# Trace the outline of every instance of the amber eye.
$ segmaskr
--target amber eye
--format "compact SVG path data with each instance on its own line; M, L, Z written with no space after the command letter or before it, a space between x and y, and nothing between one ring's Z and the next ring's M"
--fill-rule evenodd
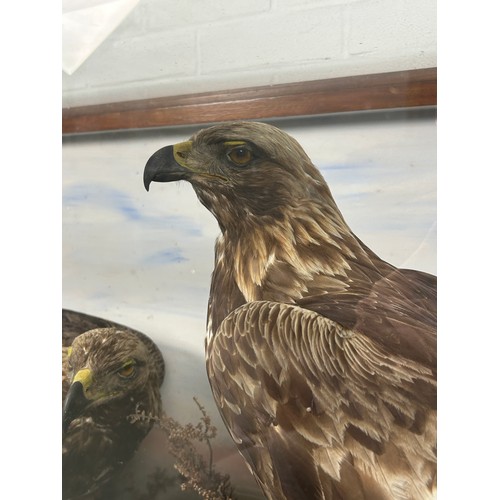
M239 146L230 150L227 154L228 158L235 164L238 166L245 166L253 159L253 155L251 151L247 148L243 146Z
M131 362L126 364L120 369L118 371L119 376L123 377L124 378L130 378L135 372L135 363Z

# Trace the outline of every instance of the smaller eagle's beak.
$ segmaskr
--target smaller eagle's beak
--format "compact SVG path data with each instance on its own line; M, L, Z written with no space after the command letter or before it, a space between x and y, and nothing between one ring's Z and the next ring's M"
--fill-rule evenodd
M152 181L161 182L168 182L187 179L189 175L190 170L185 160L192 148L192 142L188 141L169 146L163 147L152 155L147 162L145 167L143 179L146 190L149 191L149 187Z
M92 401L85 396L85 392L92 380L92 372L88 369L82 369L75 376L67 394L63 407L63 435L67 432L70 424L75 418L79 417Z

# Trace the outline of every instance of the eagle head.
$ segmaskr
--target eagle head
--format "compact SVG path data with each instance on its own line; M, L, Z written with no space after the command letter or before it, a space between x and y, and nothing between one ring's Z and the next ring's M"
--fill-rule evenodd
M148 337L143 339L134 333L113 328L98 328L86 332L75 338L72 345L69 349L67 361L70 385L66 395L63 407L63 432L67 431L73 420L83 416L91 416L97 419L114 418L118 415L125 417L133 413L138 404L149 406L153 403L161 404L159 390L164 374L164 365L160 352ZM160 408L148 408L157 414Z
M223 229L235 221L241 221L248 217L270 216L281 219L284 211L301 204L301 200L317 200L321 204L334 202L325 180L296 140L281 130L268 124L255 122L231 122L210 127L195 134L187 141L160 149L149 158L144 171L144 184L148 191L151 181L162 182L186 180L191 183L199 199L215 216Z

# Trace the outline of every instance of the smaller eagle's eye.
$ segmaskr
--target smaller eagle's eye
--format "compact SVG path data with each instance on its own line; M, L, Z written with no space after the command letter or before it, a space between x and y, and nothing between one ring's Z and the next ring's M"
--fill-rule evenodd
M125 378L129 378L135 374L136 367L134 362L129 362L122 366L117 372L120 377Z
M254 157L251 151L247 147L243 146L237 146L229 151L227 154L228 158L237 166L244 166L248 164Z

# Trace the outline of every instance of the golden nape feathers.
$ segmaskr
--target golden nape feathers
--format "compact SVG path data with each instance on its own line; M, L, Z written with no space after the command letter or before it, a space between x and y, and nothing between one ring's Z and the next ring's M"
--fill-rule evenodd
M96 498L106 497L106 488L109 481L133 455L153 425L151 421L129 418L139 412L159 418L162 407L160 392L165 370L162 354L152 340L142 333L106 320L73 311L63 310L63 427L62 460L63 499L86 498L91 494Z
M268 499L423 499L435 496L436 480L436 277L419 271L396 268L381 259L355 236L342 216L323 177L295 139L271 125L252 122L232 122L203 129L185 142L162 148L149 158L143 176L147 190L152 182L189 181L202 204L215 215L221 230L215 249L215 263L208 306L206 354L208 376L216 402L229 431Z

